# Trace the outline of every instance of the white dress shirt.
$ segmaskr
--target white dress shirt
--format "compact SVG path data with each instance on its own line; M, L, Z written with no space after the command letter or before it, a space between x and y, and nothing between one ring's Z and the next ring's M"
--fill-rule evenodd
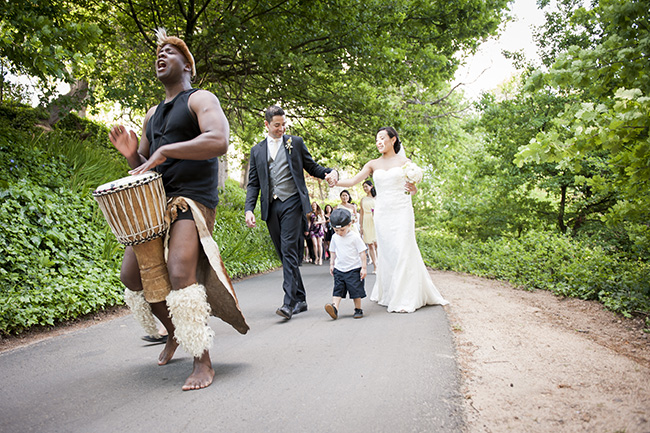
M282 145L282 137L278 139L276 139L268 135L267 136L267 143L269 151L269 155L271 159L275 160L277 154L278 148L279 150L281 143Z

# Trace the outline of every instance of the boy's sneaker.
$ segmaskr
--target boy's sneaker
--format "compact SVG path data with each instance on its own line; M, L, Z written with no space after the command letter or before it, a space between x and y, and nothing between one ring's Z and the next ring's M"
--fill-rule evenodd
M363 317L363 310L361 309L356 309L355 307L353 318L358 319Z
M326 312L330 315L332 319L336 320L338 317L338 313L337 309L334 305L333 303L331 304L326 304L325 307L324 306Z

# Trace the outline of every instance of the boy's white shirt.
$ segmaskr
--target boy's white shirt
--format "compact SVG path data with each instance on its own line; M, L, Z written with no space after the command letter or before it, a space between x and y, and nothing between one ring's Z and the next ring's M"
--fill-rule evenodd
M360 268L362 267L360 253L366 251L367 247L358 233L351 230L344 236L341 236L335 233L332 237L329 250L336 254L335 259L334 268L342 272L347 272L353 269Z

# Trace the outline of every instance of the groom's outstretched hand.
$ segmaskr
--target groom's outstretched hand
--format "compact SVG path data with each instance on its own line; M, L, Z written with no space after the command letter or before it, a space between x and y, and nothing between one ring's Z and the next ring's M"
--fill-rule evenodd
M246 211L245 216L245 221L247 225L249 228L253 228L256 227L256 221L254 213L250 211Z
M338 170L334 169L325 176L325 180L327 181L329 186L332 187L336 186L337 183L339 179Z

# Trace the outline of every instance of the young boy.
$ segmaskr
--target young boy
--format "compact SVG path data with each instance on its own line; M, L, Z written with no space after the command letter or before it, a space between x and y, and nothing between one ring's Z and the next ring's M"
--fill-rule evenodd
M361 299L366 296L364 285L364 280L367 274L366 261L366 246L359 234L351 230L351 215L349 211L342 209L335 209L330 216L330 223L334 230L329 249L330 253L330 273L334 276L333 303L324 305L326 312L334 319L338 319L338 309L342 298L346 297L347 293L354 302L354 319L363 318L363 311L361 307Z

